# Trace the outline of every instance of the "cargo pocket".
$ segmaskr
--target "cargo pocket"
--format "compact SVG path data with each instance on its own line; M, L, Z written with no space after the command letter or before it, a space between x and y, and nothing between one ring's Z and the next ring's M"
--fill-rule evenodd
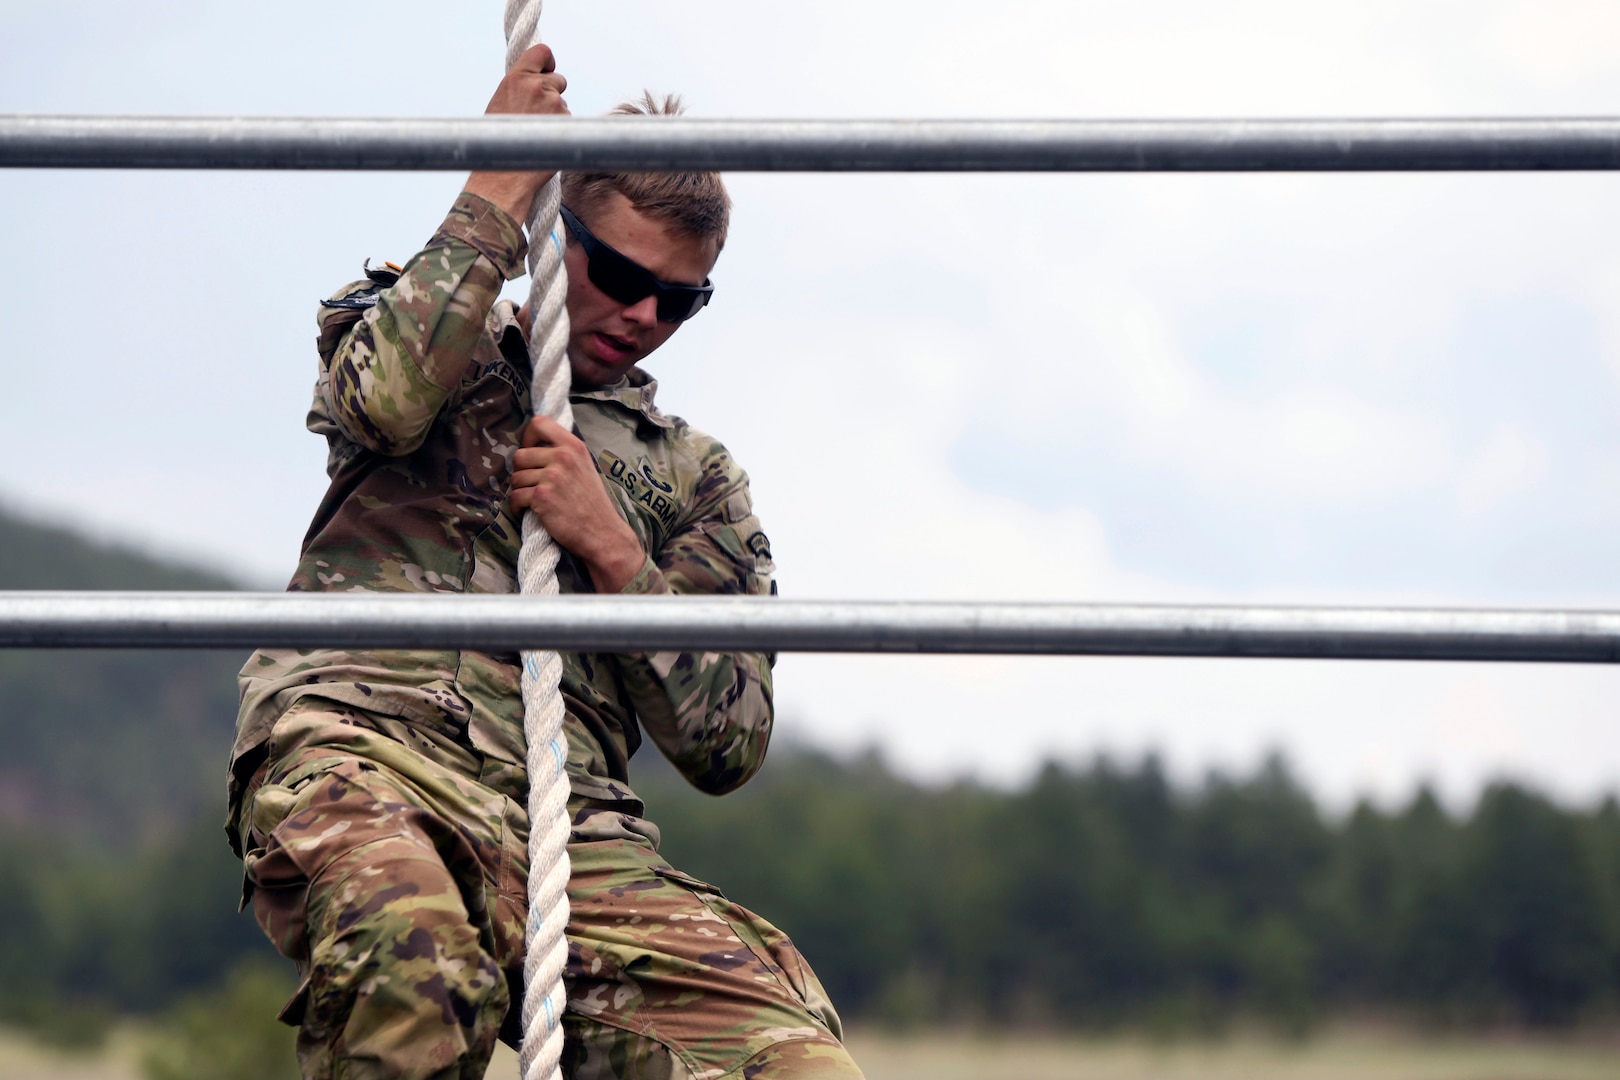
M309 961L308 910L310 883L328 865L356 847L378 838L375 798L357 780L375 767L353 758L324 758L302 765L275 783L262 785L248 810L254 839L264 838L263 850L250 851L244 861L244 897L252 903L255 919L279 952L298 963L301 976L307 974Z
M720 919L724 921L757 961L772 973L795 1002L802 1007L819 1023L835 1033L839 1031L837 1018L824 991L799 952L787 935L766 920L729 899L715 886L670 867L652 867L653 873L692 892Z
M344 759L327 758L300 766L276 783L263 783L254 793L246 809L249 850L245 853L241 907L253 906L255 919L277 950L297 964L301 978L307 974L308 943L305 911L309 882L302 866L289 853L279 833L284 823L299 812L303 801L313 799L322 776L344 764Z

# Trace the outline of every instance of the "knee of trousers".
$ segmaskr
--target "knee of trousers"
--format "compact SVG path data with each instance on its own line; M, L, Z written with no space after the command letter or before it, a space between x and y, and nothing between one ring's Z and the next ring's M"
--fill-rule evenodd
M451 1071L480 1076L510 1003L507 982L461 900L461 891L439 861L408 840L379 840L345 854L311 885L307 909L309 942L306 983L286 1018L299 1023L298 1053L306 1076L435 1077Z
M749 1080L863 1080L863 1074L841 1042L830 1036L779 1043L759 1052L735 1072L735 1076Z
M840 1041L829 1034L774 1043L722 1071L704 1069L653 1035L628 1031L571 1014L564 1020L567 1037L563 1059L563 1073L573 1080L736 1080L863 1080L863 1073Z

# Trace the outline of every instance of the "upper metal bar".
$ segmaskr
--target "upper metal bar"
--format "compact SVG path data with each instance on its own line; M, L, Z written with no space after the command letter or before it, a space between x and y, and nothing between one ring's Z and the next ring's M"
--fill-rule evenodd
M1515 119L1082 121L1078 120L724 120L649 118L482 117L469 119L156 117L0 115L0 167L360 170L562 169L784 171L1391 171L1607 170L1620 168L1620 118Z
M1620 612L1590 611L1053 604L786 601L768 598L324 594L0 592L0 647L295 647L452 648L510 651L526 648L626 652L658 649L1333 658L1609 663L1620 661Z

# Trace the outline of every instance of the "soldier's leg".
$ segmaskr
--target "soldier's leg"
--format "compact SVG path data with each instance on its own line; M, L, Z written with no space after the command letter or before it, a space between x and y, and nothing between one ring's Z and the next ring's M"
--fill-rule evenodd
M802 1040L775 1044L752 1057L732 1075L747 1080L859 1080L863 1075L843 1045L831 1046L815 1041Z
M751 1080L808 1080L821 1077L854 1080L862 1075L840 1041L841 1025L818 980L788 938L764 920L726 899L717 889L670 868L649 844L623 838L571 844L570 999L566 1022L569 1075L575 1080L747 1077Z
M696 1072L688 1058L653 1035L641 1034L575 1015L565 1017L566 1040L563 1063L564 1076L572 1080L693 1080L694 1076L709 1080L863 1080L863 1075L847 1051L838 1042L819 1039L774 1043L737 1063L724 1073Z
M420 791L371 762L349 758L323 761L291 787L271 786L270 801L292 795L285 816L264 834L262 852L249 855L248 872L256 918L279 949L297 962L306 984L283 1017L299 1024L298 1055L306 1078L481 1079L509 1000L506 982L494 958L484 903L484 874L464 836L422 804Z

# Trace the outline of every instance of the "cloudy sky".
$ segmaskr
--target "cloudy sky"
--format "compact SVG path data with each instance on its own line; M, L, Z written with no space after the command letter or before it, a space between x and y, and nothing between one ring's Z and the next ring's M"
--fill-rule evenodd
M716 273L717 301L651 361L666 408L721 436L748 468L791 597L1620 606L1620 208L1620 176L735 176L733 238ZM0 399L0 501L279 587L323 485L321 444L301 427L313 374L313 304L375 256L403 261L428 237L459 187L458 175L0 172L8 246L0 265L7 391ZM777 117L1084 117L1620 115L1620 4L1582 0L1282 0L827 4L551 2L541 22L583 115L645 88L682 91L697 114ZM1275 746L1329 799L1400 798L1428 779L1460 805L1494 776L1525 778L1575 800L1620 787L1619 672L1603 668L1148 660L785 657L778 670L784 733L836 749L876 745L909 774L1018 780L1044 757L1161 751L1180 777L1250 766ZM0 112L460 115L480 112L501 72L500 4L105 2L0 0Z

